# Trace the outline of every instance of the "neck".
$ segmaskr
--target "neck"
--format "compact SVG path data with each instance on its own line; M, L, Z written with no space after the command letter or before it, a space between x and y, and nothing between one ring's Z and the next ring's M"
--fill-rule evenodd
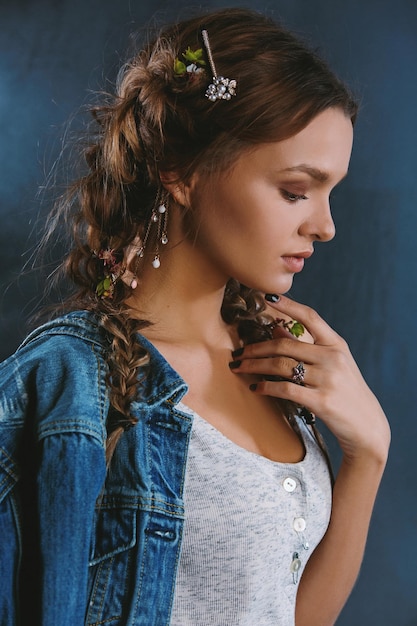
M127 303L138 317L148 320L152 324L144 330L144 335L153 340L166 343L197 344L212 346L228 343L235 343L235 333L222 319L220 310L222 305L227 277L220 276L209 267L204 256L199 254L197 249L190 243L185 240L165 251L161 259L161 266L157 269L153 268L149 259L145 259L138 286L133 292Z

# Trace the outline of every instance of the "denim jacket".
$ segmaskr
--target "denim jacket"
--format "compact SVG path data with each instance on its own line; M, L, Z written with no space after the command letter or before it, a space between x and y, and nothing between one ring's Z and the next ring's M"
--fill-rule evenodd
M192 419L175 407L187 389L185 383L146 339L138 338L151 355L140 390L140 400L133 403L132 412L138 419L137 426L126 431L118 443L109 471L105 462L106 421L109 409L105 356L107 339L90 312L74 312L46 324L31 334L14 354L0 366L0 625L5 626L75 626L90 625L163 626L169 624L184 520L183 487Z

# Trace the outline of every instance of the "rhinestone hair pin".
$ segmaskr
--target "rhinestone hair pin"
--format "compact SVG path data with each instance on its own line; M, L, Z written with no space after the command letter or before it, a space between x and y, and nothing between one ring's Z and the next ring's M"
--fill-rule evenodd
M236 80L217 75L217 73L212 54L207 30L202 30L202 38L204 43L213 77L212 82L208 86L205 95L210 101L214 102L217 100L229 100L236 95L236 90L237 82Z

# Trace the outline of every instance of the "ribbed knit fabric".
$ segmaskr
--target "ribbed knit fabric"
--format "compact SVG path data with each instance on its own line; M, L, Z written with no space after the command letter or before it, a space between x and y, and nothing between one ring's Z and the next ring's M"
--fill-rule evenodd
M297 464L274 462L238 446L186 406L180 403L179 408L194 415L194 421L185 482L186 521L171 622L171 626L294 626L295 601L299 579L310 555L325 533L329 522L331 506L331 487L327 464L311 432L301 419L297 418L306 448L305 458Z

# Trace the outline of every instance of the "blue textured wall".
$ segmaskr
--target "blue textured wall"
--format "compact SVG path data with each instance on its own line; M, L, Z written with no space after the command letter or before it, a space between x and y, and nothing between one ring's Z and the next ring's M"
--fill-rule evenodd
M370 385L376 391L390 419L393 432L391 456L377 504L362 573L338 626L417 626L417 491L416 484L417 398L415 376L417 346L414 322L417 310L417 265L416 261L417 209L417 2L413 0L282 0L278 2L208 2L204 5L211 8L241 4L270 13L313 42L362 98L362 108L357 128L350 176L334 194L333 205L338 234L335 240L319 249L295 284L292 295L314 306L348 341ZM114 0L0 1L0 290L1 356L9 355L25 332L24 319L37 305L40 289L32 275L17 279L23 263L30 260L30 250L36 240L41 202L37 192L60 149L60 140L67 118L88 99L87 90L101 87L107 74L113 75L125 49L129 32L144 25L158 10L170 17L189 4L178 0L175 12L169 2Z

